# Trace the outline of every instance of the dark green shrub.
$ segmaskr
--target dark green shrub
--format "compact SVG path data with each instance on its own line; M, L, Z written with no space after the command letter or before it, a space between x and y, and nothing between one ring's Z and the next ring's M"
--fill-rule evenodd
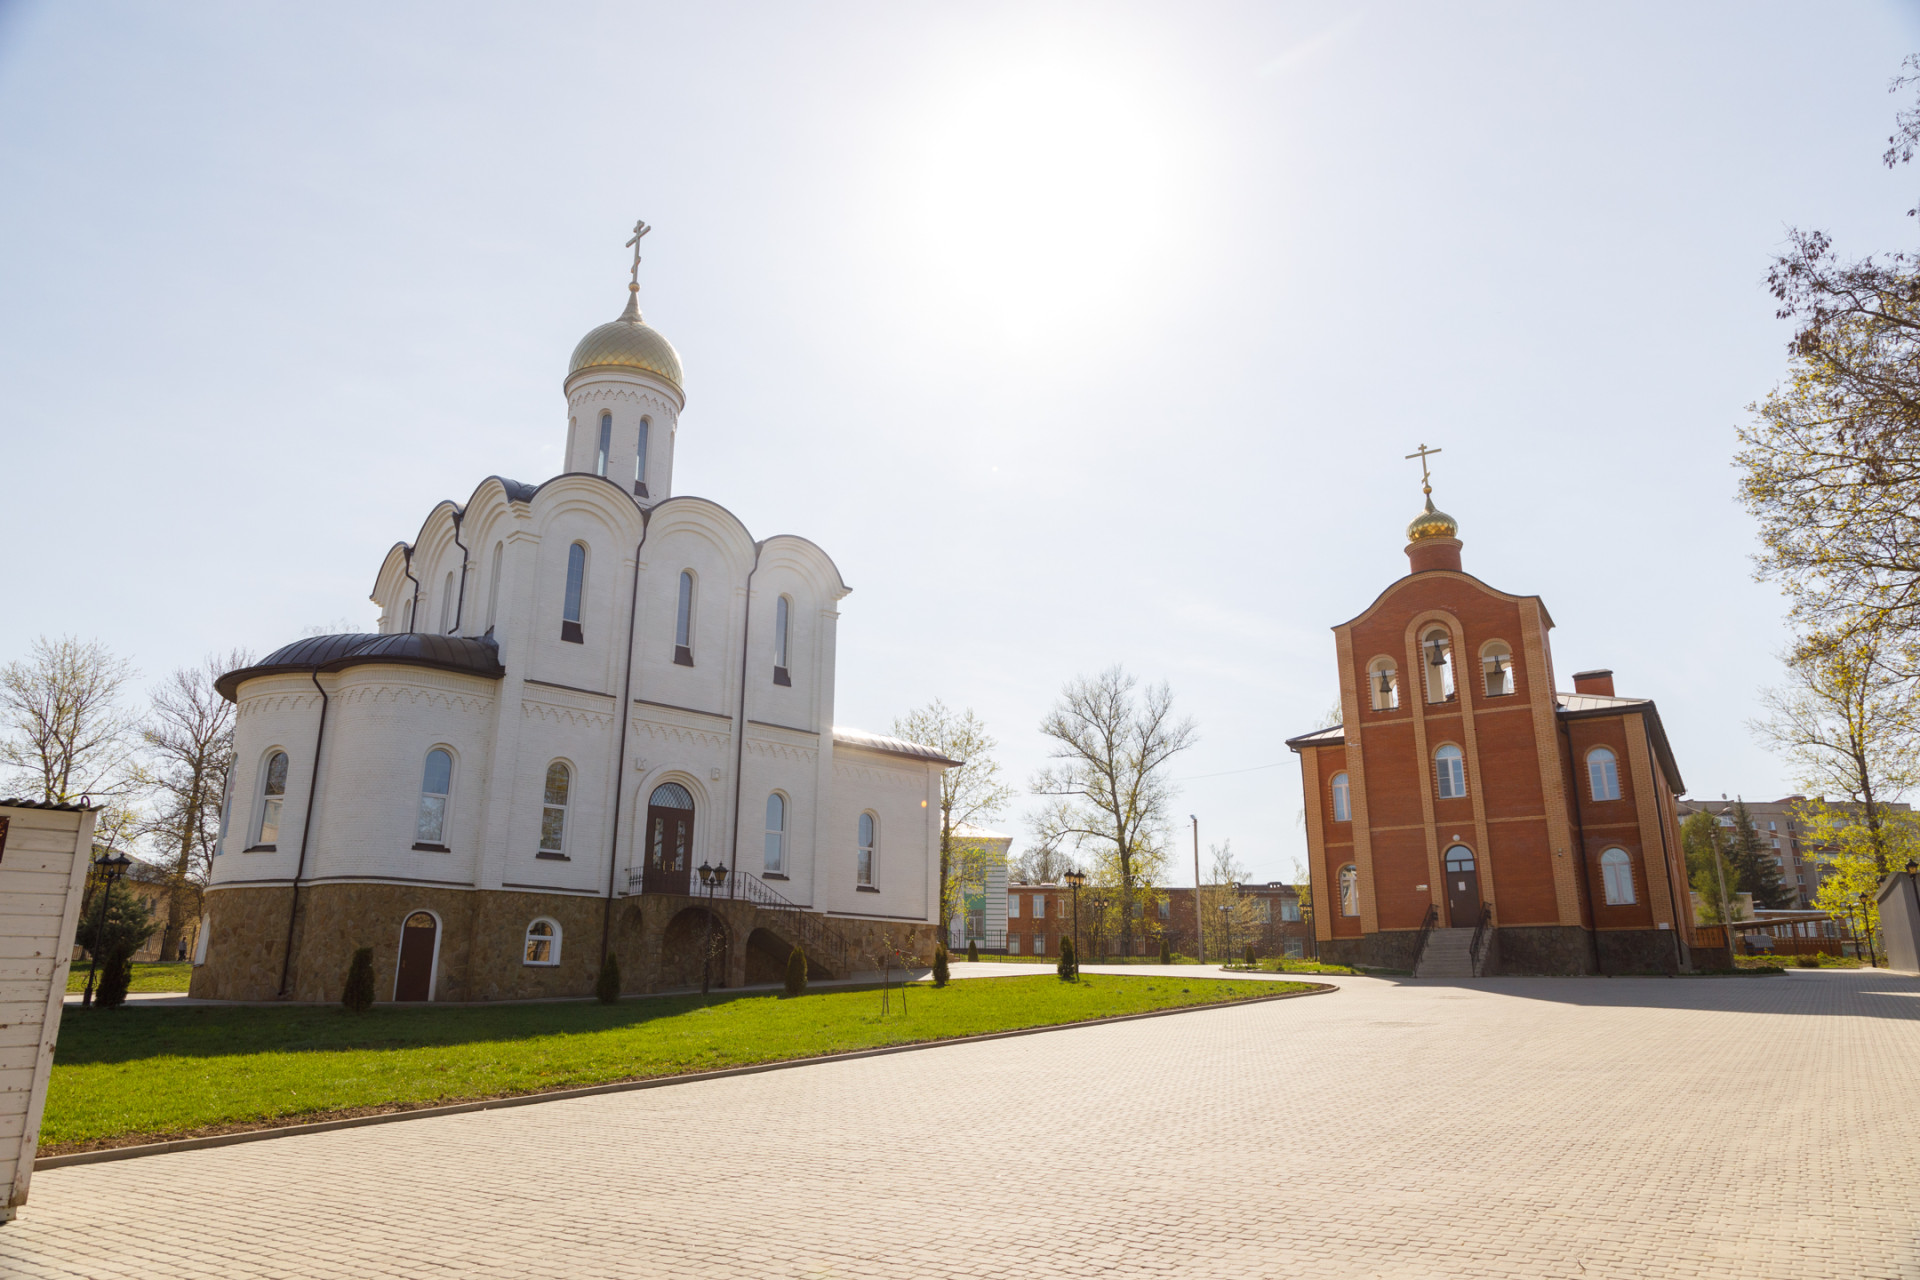
M1253 968L1256 963L1256 957L1254 945L1250 943L1245 947L1244 958L1244 963L1249 968Z
M1078 965L1073 941L1070 936L1063 935L1060 939L1059 957L1056 966L1059 977L1064 981L1071 981L1077 978Z
M1172 961L1169 941L1163 937L1161 942L1159 958L1160 965L1170 965Z
M808 983L808 968L805 954L799 946L794 946L788 959L784 978L784 991L787 996L796 997L805 993Z
M978 945L977 940L970 939L968 943L967 956L968 961L977 963L979 960Z
M933 984L936 988L945 986L950 979L950 969L949 956L945 944L936 944L932 967L932 978Z
M356 950L351 959L341 999L343 1007L353 1013L363 1013L371 1007L375 998L375 987L373 963L373 951L371 947L361 947Z
M100 960L101 972L94 998L97 1007L108 1009L118 1008L123 1004L129 991L132 977L132 959L130 951L120 950L109 954Z
M1820 967L1820 961L1819 957L1812 955L1801 955L1796 960L1797 967L1806 968L1814 968L1816 969Z
M595 986L595 996L601 1003L610 1005L617 1002L621 993L621 979L617 958L610 949L603 960Z

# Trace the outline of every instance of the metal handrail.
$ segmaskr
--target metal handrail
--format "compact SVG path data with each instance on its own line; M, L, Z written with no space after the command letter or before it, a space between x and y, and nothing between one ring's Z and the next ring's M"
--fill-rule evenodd
M1432 930L1438 919L1438 906L1430 903L1417 936L1415 953L1412 961L1411 970L1417 974L1422 959Z
M1470 946L1470 962L1472 975L1476 977L1481 976L1481 967L1484 961L1483 948L1491 939L1493 928L1493 910L1490 903L1483 901L1481 905L1481 917Z
M761 910L781 916L789 925L795 941L809 957L820 960L838 977L849 977L853 968L854 947L844 936L827 924L823 916L799 906L749 872L735 871L735 894Z

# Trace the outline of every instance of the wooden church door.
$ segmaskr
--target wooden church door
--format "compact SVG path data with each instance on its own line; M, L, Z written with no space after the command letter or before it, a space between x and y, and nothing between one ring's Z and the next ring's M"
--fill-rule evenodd
M432 997L431 993L437 929L437 922L431 914L423 911L410 914L404 922L394 997L395 1001L429 1001Z
M1447 850L1445 860L1446 888L1450 926L1456 928L1478 928L1481 916L1481 899L1475 859L1472 851L1463 845L1455 845Z
M675 783L662 783L651 794L646 819L646 860L643 873L643 892L691 895L694 810L692 798L685 788Z

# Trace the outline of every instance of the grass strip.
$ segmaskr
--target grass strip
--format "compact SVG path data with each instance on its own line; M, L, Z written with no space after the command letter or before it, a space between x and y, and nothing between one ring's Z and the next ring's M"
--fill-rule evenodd
M766 994L650 998L606 1006L594 1003L378 1008L358 1017L330 1007L70 1010L63 1020L38 1153L48 1155L287 1123L686 1073L1239 1000L1307 989L1304 983L1097 974L1070 984L1039 976L964 980L938 990L921 984L885 995L876 990L824 991L792 999Z
M193 965L189 962L136 962L133 966L132 979L129 991L133 993L186 993L189 989ZM73 994L84 993L88 972L88 963L84 960L73 961L67 980L66 991ZM99 972L95 972L95 989L99 984Z

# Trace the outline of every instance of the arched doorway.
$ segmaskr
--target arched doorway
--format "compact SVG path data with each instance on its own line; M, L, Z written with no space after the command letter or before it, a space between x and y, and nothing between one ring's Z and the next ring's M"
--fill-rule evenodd
M404 920L393 999L397 1001L431 1001L437 943L438 921L429 911L415 911Z
M1481 899L1476 861L1473 852L1465 845L1455 845L1446 850L1445 861L1446 886L1449 921L1453 928L1477 928L1481 919Z
M649 798L644 835L643 893L691 894L694 811L693 799L686 788L677 783L667 782L656 787Z
M701 907L689 907L677 913L668 924L663 934L660 973L662 985L668 987L700 987L705 965L711 964L711 981L714 986L727 986L731 941L725 920Z

